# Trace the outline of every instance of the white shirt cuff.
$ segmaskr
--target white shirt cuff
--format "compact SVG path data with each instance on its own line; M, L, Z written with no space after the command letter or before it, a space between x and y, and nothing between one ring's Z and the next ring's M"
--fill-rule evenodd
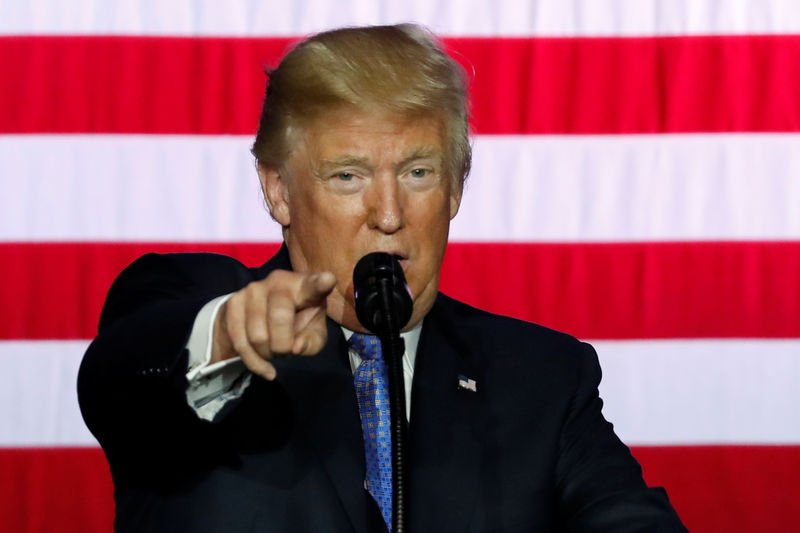
M189 353L186 396L187 402L201 419L211 421L228 401L240 397L250 382L251 376L239 357L210 364L213 341L213 327L219 309L232 295L232 293L215 298L202 307L195 320L186 347Z

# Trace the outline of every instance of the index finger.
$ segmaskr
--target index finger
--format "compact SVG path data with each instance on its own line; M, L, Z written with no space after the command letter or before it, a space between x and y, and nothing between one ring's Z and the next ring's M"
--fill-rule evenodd
M334 288L337 280L333 273L326 271L307 275L303 278L299 290L296 294L296 305L300 308L310 307L319 305L324 301Z

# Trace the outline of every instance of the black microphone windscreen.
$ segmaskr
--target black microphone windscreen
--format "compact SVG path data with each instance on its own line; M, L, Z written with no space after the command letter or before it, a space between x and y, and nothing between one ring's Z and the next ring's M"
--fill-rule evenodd
M381 333L384 329L392 327L392 323L387 325L381 311L381 290L387 290L393 319L397 328L401 328L406 325L411 316L413 309L413 304L402 268L396 257L384 252L373 252L362 257L354 267L353 277L357 317L363 326L374 333Z

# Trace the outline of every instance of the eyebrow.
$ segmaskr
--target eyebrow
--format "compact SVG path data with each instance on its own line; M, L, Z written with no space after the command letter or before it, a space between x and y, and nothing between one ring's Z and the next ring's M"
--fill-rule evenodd
M360 166L367 167L371 166L367 158L347 154L334 158L321 160L319 164L323 167L348 166ZM433 146L424 146L414 150L411 154L404 158L399 162L398 166L402 166L414 160L431 158L439 155L439 150Z
M398 167L402 167L414 161L421 159L426 159L435 157L441 161L441 154L438 148L429 145L420 147L414 150L409 156L405 158L399 163Z
M331 168L346 166L369 168L370 166L366 158L350 155L342 155L344 156L321 160L318 165L318 168L324 171Z

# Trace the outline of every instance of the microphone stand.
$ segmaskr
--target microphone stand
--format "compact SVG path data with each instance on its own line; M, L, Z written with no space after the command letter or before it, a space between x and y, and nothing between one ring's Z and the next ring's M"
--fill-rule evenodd
M389 384L392 454L392 533L406 533L406 503L405 496L406 482L404 457L406 452L407 431L406 406L403 360L405 350L404 341L400 335L400 328L391 303L392 287L387 279L378 279L378 286L380 309L384 326L378 335L381 342L382 352L387 365Z
M380 341L388 375L390 418L390 433L392 445L392 516L391 525L392 533L406 533L406 516L407 512L405 460L408 422L406 418L406 405L403 360L405 347L399 330L407 324L413 312L413 304L400 263L386 252L373 252L362 257L355 266L353 276L354 293L357 317L363 326L377 335Z

